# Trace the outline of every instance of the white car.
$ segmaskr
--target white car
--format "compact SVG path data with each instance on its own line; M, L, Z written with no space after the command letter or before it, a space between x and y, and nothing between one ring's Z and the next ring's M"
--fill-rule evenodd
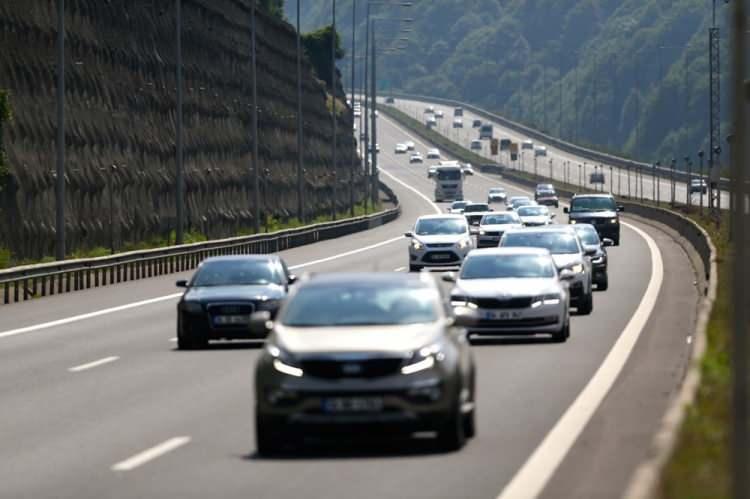
M465 206L472 203L471 201L463 200L458 201L454 201L447 210L450 214L463 214Z
M469 163L465 163L461 165L462 169L462 173L466 176L472 176L474 175L474 171L473 166Z
M412 154L411 155L409 160L410 164L419 163L423 163L424 159L421 153L417 152L416 152Z
M450 295L452 305L458 307L470 307L476 310L479 317L477 323L466 328L469 335L491 334L528 335L545 334L560 342L566 341L570 334L570 323L569 300L567 286L562 282L571 279L573 273L567 269L558 273L553 259L548 250L533 248L493 248L473 251L466 257L457 276L450 274L443 275L443 280L456 283Z
M425 114L434 114L435 110L434 106L430 105L426 107L424 111Z
M453 119L452 127L455 128L463 128L463 122L462 118L457 117Z
M408 149L406 145L402 143L398 143L395 147L395 151L394 149L395 154L405 154L408 150Z
M488 204L495 202L507 202L507 194L505 189L501 187L495 187L489 189L488 194Z
M508 210L514 210L522 206L536 205L536 202L525 196L514 196L509 199L506 204Z
M434 113L436 118L442 118L444 117L444 113L443 111L438 109Z
M479 226L479 231L477 235L477 248L492 247L497 247L502 236L506 231L510 230L524 228L519 216L514 212L507 211L505 212L489 213L484 215L480 221Z
M534 143L532 140L528 139L522 142L522 149L525 150L533 150L534 148Z
M415 148L415 143L412 141L411 140L404 142L404 143L409 151L413 151Z
M547 206L537 205L528 205L526 206L521 206L516 209L516 212L520 218L523 225L527 227L542 226L551 224L556 214L550 212Z
M546 157L547 155L547 148L543 146L537 146L534 150L535 157Z
M435 148L430 148L432 149L428 149L426 155L427 159L438 159L442 156L441 155L439 150Z
M427 118L426 122L426 126L429 128L433 127L437 125L437 121L435 117L431 115Z
M437 168L438 168L436 165L428 167L427 176L429 178L434 178L437 172Z
M480 140L476 140L476 139L471 141L470 148L472 150L481 150L482 148L482 143Z
M419 217L413 231L405 233L405 236L411 239L409 246L409 265L410 271L418 271L426 267L455 267L460 266L464 258L474 247L468 224L462 215L440 214Z

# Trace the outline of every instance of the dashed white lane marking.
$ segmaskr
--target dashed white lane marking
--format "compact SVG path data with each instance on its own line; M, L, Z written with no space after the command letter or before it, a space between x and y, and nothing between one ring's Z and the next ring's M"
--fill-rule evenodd
M191 438L186 436L181 436L172 438L147 450L141 452L127 459L117 463L110 468L114 471L130 471L148 462L158 458L190 442Z
M87 370L107 364L119 360L119 356L110 356L101 359L69 368L68 371L73 372L79 372Z
M177 337L173 337L169 339L169 342L177 342Z
M402 267L399 267L395 269L394 268L394 272L401 272L407 269L406 268L405 266L404 266L400 266Z
M628 225L648 244L652 265L651 276L645 292L635 312L600 366L585 387L499 495L497 499L535 499L543 490L616 381L634 348L656 304L663 280L663 263L660 251L655 241L641 229Z

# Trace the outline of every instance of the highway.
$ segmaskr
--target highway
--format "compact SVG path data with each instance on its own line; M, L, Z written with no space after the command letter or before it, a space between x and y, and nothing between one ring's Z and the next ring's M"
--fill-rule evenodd
M477 365L477 437L456 453L441 453L422 440L312 447L299 455L264 460L254 454L252 374L259 344L219 344L203 351L175 351L175 280L189 276L180 274L35 300L2 308L0 315L0 481L3 498L130 498L134 497L225 498L373 497L444 498L545 497L553 498L616 497L622 493L637 463L647 455L653 433L685 369L698 298L693 269L684 250L664 232L628 218L619 247L610 249L610 289L595 294L593 315L572 317L571 339L563 345L536 341L481 342L473 347ZM396 192L404 209L401 218L391 224L343 238L282 252L295 273L355 270L404 271L407 265L407 241L403 236L417 217L445 207L431 203L432 182L426 178L427 165L409 165L407 155L393 155L394 144L407 139L408 134L381 115L379 129L381 178ZM469 179L465 189L468 197L484 201L488 187L504 184L511 195L521 192L498 177L478 175ZM428 145L416 140L418 150L424 153Z
M498 161L517 169L531 173L535 172L535 165L539 175L550 176L560 181L566 181L574 185L581 185L581 181L590 188L595 188L589 181L589 176L594 170L594 164L548 145L548 156L535 158L533 150L522 150L518 161L511 163L507 152L501 152L499 156L491 157L489 140L484 140L481 149L474 152L493 161ZM658 189L660 202L666 203L670 202L672 185L668 175L658 176L656 183L652 175L644 174L642 178L633 172L603 164L606 183L602 188L617 195L636 198L653 199ZM444 118L437 120L436 131L469 149L471 141L478 138L478 129L472 128L472 120L477 119L487 120L465 109L463 117L463 128L452 128L454 107L434 103L435 110L443 110ZM395 107L420 122L425 123L425 103L406 99L395 99ZM502 126L496 122L492 122L494 126L494 138L509 138L518 144L529 138ZM678 203L686 203L687 189L685 183L675 182L675 198ZM726 209L729 205L729 193L725 191L722 194L722 207ZM701 202L699 193L693 193L691 200L692 205L699 206ZM696 156L692 170L695 175L699 174L699 165ZM708 194L704 194L703 200L704 207L709 205ZM684 167L684 158L676 158L680 167ZM668 162L664 160L662 166L669 167ZM565 162L572 163L566 171ZM708 167L706 162L704 168L707 176Z

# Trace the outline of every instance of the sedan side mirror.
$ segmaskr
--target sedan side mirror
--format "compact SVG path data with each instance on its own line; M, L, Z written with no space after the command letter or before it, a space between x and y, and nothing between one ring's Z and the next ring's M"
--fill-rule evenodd
M412 238L414 236L413 232L409 231L404 233L404 236L408 238Z
M568 207L564 207L563 210L564 213L566 214L570 213L570 211Z
M250 316L249 329L255 335L264 337L268 335L273 328L273 322L271 319L271 315L269 311L259 311L254 313Z
M441 279L443 282L454 283L456 282L456 277L455 273L451 272L446 272L442 274Z
M617 211L620 212L626 211L625 210L625 209L623 205L618 205L617 207Z
M181 280L177 280L176 282L176 286L182 288L187 288L188 286L188 281L183 279Z
M597 251L597 249L595 248L591 248L584 251L585 256L591 257L596 255Z
M552 213L551 215L550 213L550 219L554 219L556 217L556 213Z
M614 242L613 240L608 238L604 238L602 241L602 246L607 247L609 247L614 246Z
M298 277L297 276L293 274L289 274L287 277L288 284L293 284L297 282L298 281Z
M574 279L575 275L572 271L568 269L565 269L560 272L559 277L561 281L570 281Z
M454 325L458 327L470 327L476 325L479 321L479 317L478 313L474 310L467 307L455 307L454 310Z

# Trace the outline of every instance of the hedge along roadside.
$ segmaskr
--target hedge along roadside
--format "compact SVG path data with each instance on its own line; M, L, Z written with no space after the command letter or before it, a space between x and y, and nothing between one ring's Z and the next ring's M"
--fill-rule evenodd
M401 208L394 192L387 186L381 183L381 190L396 207L374 214L269 233L223 239L156 249L129 252L103 257L71 260L17 267L0 271L0 304L8 304L28 300L38 296L47 296L158 276L193 269L204 259L211 256L246 254L269 254L378 227L394 220L400 216Z
M707 349L707 330L717 294L719 276L718 269L718 254L715 246L706 230L693 220L675 211L635 202L619 200L627 213L637 216L645 222L660 223L673 229L688 242L700 257L704 277L702 295L698 308L690 360L679 390L671 400L654 437L646 460L639 464L623 497L627 499L642 499L654 497L658 491L663 471L674 452L688 410L694 402L701 383L702 362ZM507 169L500 165L488 164L482 166L482 172L501 175L504 180L522 187L534 188L538 182L553 183L560 197L569 199L576 193L595 191L568 185L541 175L536 176ZM443 144L450 139L426 127L419 122L399 111L393 112L393 108L380 105L380 110L409 130L429 142ZM475 155L458 144L451 142L451 146L445 150L461 161L470 162Z

